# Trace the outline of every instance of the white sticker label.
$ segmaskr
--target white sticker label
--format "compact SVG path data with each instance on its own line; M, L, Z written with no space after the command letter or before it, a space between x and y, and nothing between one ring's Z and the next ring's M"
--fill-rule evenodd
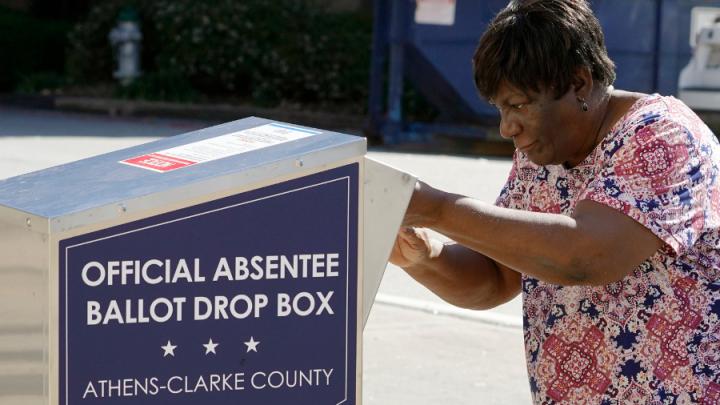
M300 139L321 133L322 132L275 123L272 123L256 127L164 150L120 161L120 163L143 168L159 172L166 172L197 164L219 159L283 143Z
M415 21L418 24L441 25L449 26L454 25L456 6L456 0L416 0Z

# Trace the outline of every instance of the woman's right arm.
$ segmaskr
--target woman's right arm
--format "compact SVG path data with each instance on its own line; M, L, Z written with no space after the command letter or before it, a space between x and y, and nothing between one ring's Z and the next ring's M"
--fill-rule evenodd
M390 259L392 263L404 269L409 275L446 301L457 306L470 309L489 309L509 301L521 292L521 277L520 273L499 264L479 253L455 243L445 244L431 237L425 228L402 228L398 235Z

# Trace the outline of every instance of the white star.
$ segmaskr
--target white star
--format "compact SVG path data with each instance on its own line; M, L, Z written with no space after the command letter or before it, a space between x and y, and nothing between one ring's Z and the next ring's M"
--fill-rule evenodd
M253 351L257 353L257 346L259 345L260 341L256 341L255 342L254 337L251 336L250 340L244 343L247 347L247 353L250 353L248 352Z
M210 353L217 354L215 350L218 345L219 347L219 344L213 342L212 338L210 338L208 343L202 345L205 347L206 351L206 355Z
M164 351L163 357L167 357L169 355L174 357L175 355L174 350L179 346L175 345L172 345L171 341L169 339L167 343L167 344L161 347Z

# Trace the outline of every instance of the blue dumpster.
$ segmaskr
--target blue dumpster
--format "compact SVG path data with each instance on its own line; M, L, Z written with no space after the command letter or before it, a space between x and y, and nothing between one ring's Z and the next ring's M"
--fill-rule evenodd
M416 0L375 0L375 21L370 90L368 132L372 135L381 135L385 143L428 140L434 133L482 139L487 135L483 127L496 124L498 119L496 110L478 97L472 79L471 59L479 38L493 16L507 4L507 0L455 0L454 21L448 26L415 22ZM594 0L591 4L603 27L609 53L617 66L616 88L651 93L676 94L679 71L686 65L692 53L689 42L691 8L698 6L720 7L720 0ZM409 122L403 118L402 104L403 80L410 81L428 101L440 111L440 118L434 123Z

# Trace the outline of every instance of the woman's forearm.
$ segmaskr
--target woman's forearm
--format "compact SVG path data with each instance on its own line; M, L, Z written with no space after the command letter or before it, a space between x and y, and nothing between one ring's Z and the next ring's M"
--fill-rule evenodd
M604 285L621 279L660 248L663 243L654 234L628 216L604 205L592 202L582 201L578 203L573 217L559 214L531 212L498 207L466 197L446 193L442 200L442 207L429 222L433 224L432 228L465 246L517 271L550 283L565 285Z
M508 269L501 269L492 260L477 252L458 244L445 244L438 256L404 268L409 275L446 301L454 305L471 309L488 309L504 303L516 296L520 290L520 275Z
M582 267L575 257L576 250L582 236L578 233L576 221L569 216L540 213L536 213L500 208L461 196L451 196L445 202L451 206L443 209L434 223L433 228L461 244L487 255L509 267L551 283L560 284L571 284L583 281Z

